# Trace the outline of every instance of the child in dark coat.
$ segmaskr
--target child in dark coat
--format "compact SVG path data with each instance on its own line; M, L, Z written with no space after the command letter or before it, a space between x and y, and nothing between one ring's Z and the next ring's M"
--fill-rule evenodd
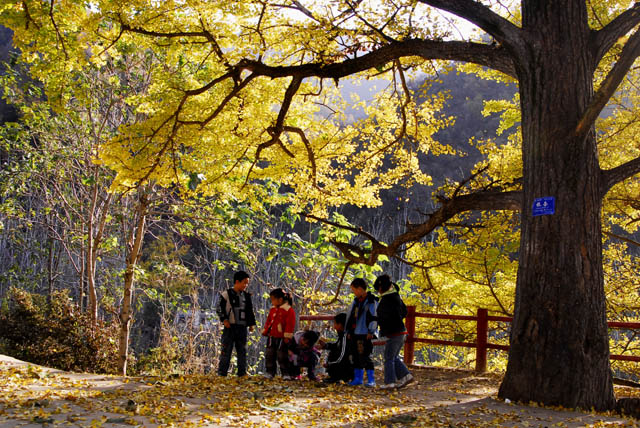
M232 351L235 346L237 357L237 376L245 376L247 367L247 353L246 349L247 339L247 330L252 331L256 323L252 302L251 295L245 291L249 283L249 275L243 271L237 271L233 278L234 283L233 287L220 293L220 298L217 310L218 315L224 327L221 339L221 349L217 374L221 376L226 376L230 365Z
M392 283L389 276L385 274L378 277L374 283L374 287L380 295L380 299L377 309L378 326L380 330L380 335L387 338L384 350L384 385L381 386L382 389L403 387L415 380L399 355L406 339L407 332L403 320L407 314L407 309L398 292L399 288L396 284Z
M350 359L350 353L348 349L345 331L346 317L346 313L340 313L334 316L334 329L338 336L336 342L324 344L323 348L329 351L327 362L324 367L327 369L328 376L324 382L333 383L341 381L350 382L353 377L353 365Z

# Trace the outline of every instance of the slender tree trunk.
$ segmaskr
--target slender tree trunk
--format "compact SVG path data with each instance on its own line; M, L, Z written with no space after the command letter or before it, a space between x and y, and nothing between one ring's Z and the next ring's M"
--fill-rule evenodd
M54 248L55 242L51 232L48 229L53 226L51 225L49 216L47 215L46 217L48 240L48 245L47 249L48 253L47 272L48 290L48 296L47 298L49 302L54 290Z
M79 263L80 270L79 281L78 288L79 286L78 298L78 302L79 310L83 312L85 308L84 300L85 298L86 267L86 247L87 245L83 239L79 256ZM83 233L85 226L84 221L81 222L81 229Z
M149 203L146 194L141 194L136 213L136 220L129 233L129 238L127 243L128 253L126 259L126 269L124 277L124 291L123 302L121 307L120 318L121 326L119 342L119 372L126 377L127 370L128 350L131 320L132 318L132 306L134 287L134 279L135 267L140 255L144 235L147 210Z
M94 243L94 221L97 198L97 185L93 185L91 202L89 208L87 222L87 240L85 261L86 265L87 291L89 303L88 306L88 311L90 316L92 331L95 331L98 313L97 294L95 283L95 271L94 246L100 243Z
M98 299L95 278L96 280L96 269L97 265L98 251L103 239L106 220L111 204L113 194L109 193L101 208L97 208L98 184L96 183L93 188L92 200L89 213L88 222L88 236L86 252L86 259L87 283L89 299L89 308L93 330L95 330L98 317ZM97 171L93 175L97 183L98 176Z
M519 69L523 137L524 195L520 252L514 317L507 371L499 392L502 398L600 410L610 409L615 405L610 368L602 267L600 174L595 136L592 130L586 137L576 136L575 129L593 93L592 80L595 65L587 45L589 38L584 1L555 2L523 1L523 26L528 29L529 63ZM556 197L556 214L532 217L534 198Z

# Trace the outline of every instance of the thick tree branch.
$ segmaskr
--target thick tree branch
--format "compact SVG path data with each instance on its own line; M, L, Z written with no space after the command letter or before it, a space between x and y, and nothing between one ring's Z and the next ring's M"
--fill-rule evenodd
M154 37L172 38L185 37L201 37L211 41L212 38L210 33L204 30L200 31L178 31L166 32L147 30L143 28L133 27L121 21L120 25L122 30L130 32L144 35Z
M576 128L575 133L578 136L587 134L595 122L601 112L615 92L640 53L640 29L629 38L622 51L618 60L610 71L607 76L598 89L584 113Z
M617 41L621 37L625 35L640 23L640 2L636 2L632 7L621 14L600 30L592 32L591 42L594 53L594 57L597 64L602 58Z
M423 223L410 226L407 231L397 237L387 246L362 229L340 224L309 215L306 217L318 220L331 225L353 231L363 236L371 242L371 249L367 250L348 243L333 241L332 242L349 262L357 264L374 265L381 254L390 257L396 257L405 244L418 241L456 215L464 212L476 210L509 210L520 211L522 204L522 192L518 191L501 192L493 190L488 190L460 196L450 199L445 199L437 210L430 214L428 219Z
M601 197L604 197L607 192L616 184L636 174L640 173L640 158L636 158L624 164L609 170L602 171L601 190Z
M604 231L604 234L608 236L622 241L640 248L640 242L638 242L632 239L619 235L609 232Z
M330 64L316 63L293 66L270 66L254 60L244 59L236 67L252 71L257 74L275 78L291 76L329 78L338 79L383 65L400 58L413 56L428 59L450 60L474 63L494 69L513 77L516 77L515 66L510 56L504 47L477 43L453 41L439 41L415 39L411 39L403 41L390 43L376 50L356 58L350 58L342 62Z
M521 30L512 23L494 12L488 7L475 0L419 0L420 2L451 13L476 25L484 31L494 37L497 41L506 46L513 48L522 46L521 34Z
M254 160L247 173L243 187L248 184L251 174L255 166L260 159L260 155L263 150L270 147L275 144L279 145L284 152L291 158L295 157L292 152L287 149L282 142L280 138L284 130L284 122L293 98L297 92L302 81L302 79L298 77L294 77L287 88L275 125L266 129L271 136L269 141L259 144L255 156Z

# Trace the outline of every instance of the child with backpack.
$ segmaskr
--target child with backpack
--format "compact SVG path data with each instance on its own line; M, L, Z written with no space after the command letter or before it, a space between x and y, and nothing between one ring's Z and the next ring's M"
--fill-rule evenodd
M398 292L400 288L390 280L390 276L385 274L378 277L374 283L374 287L380 296L377 311L378 324L381 336L385 336L387 339L384 350L384 384L380 389L398 388L403 387L414 381L413 377L399 355L406 339L407 332L403 320L407 314L407 309Z

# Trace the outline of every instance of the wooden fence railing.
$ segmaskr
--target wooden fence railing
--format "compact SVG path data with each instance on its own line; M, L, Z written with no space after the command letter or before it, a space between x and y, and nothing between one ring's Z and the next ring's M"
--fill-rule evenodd
M406 364L413 364L415 343L420 343L471 348L475 348L476 356L476 364L475 371L485 373L487 365L487 350L492 349L508 351L509 345L492 344L488 342L488 322L511 322L513 317L497 316L489 316L487 309L478 309L476 316L448 315L416 312L416 306L407 306L408 312L405 322L408 335L404 347L404 359ZM422 318L476 321L476 343L422 338L416 337L416 318ZM608 322L609 328L640 329L640 323L614 322ZM316 315L314 316L300 316L300 321L333 320L333 315ZM640 356L618 355L611 355L610 360L619 360L640 362ZM374 345L382 345L384 341L374 342Z

